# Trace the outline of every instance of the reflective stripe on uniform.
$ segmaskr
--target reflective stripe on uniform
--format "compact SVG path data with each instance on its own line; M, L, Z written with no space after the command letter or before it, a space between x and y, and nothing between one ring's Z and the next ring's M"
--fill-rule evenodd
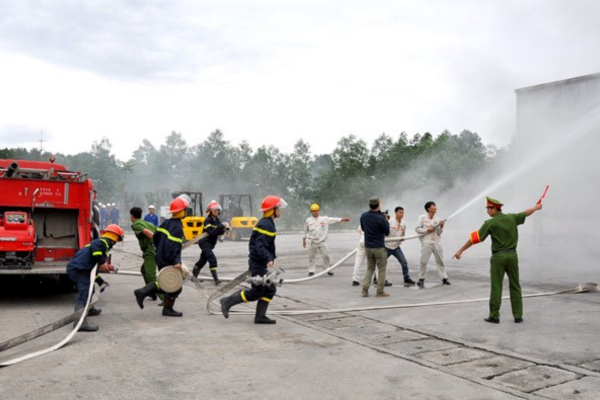
M106 254L102 251L97 251L92 253L92 256L101 256ZM108 244L104 239L100 238L100 239L105 245L107 250L109 249L109 245ZM88 244L83 247L90 247L91 245L91 243Z
M205 229L210 228L218 228L216 227L218 226L214 225L208 224L210 225L205 225Z
M477 244L481 242L481 240L479 236L479 232L476 230L477 231L473 231L470 235L470 239L472 244Z
M244 295L244 291L241 291L240 295L241 295L242 300L247 303L249 301L246 298L245 293Z
M253 230L266 235L271 236L276 236L277 233L276 232L272 232L268 231L255 227L254 226Z
M157 228L157 232L160 232L166 235L169 240L179 243L183 243L182 239L177 238L171 235L166 229L162 228Z
M269 303L271 302L271 299L270 299L266 297L262 297L258 300L262 300Z
M213 267L215 268L210 268L210 271L216 271L217 269L217 267Z

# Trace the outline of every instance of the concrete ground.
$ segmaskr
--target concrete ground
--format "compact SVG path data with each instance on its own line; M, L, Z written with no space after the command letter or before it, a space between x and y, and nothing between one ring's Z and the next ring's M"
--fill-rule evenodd
M155 303L147 300L145 310L138 309L131 291L143 285L141 277L110 275L105 277L111 284L97 304L104 312L90 319L101 327L97 333L78 333L67 346L49 354L0 370L0 397L13 399L196 398L223 399L371 399L508 399L513 398L600 399L600 293L558 295L525 299L525 323L515 324L510 313L510 301L504 300L500 325L484 323L487 314L489 242L470 249L459 262L450 258L466 239L464 232L446 231L443 240L451 286L433 286L439 281L432 257L427 281L434 287L422 290L403 287L400 265L392 258L388 265L389 298L375 299L373 287L369 298L360 297L360 288L350 285L354 257L335 270L335 276L326 276L304 283L282 285L269 310L318 310L314 315L276 316L276 326L254 325L252 315L231 315L229 319L206 313L206 296L187 285L174 308L184 313L183 318L164 318ZM57 292L55 280L0 276L0 343L72 313L75 294ZM522 287L525 295L569 289L582 282L600 282L595 265L569 265L561 260L560 250L552 246L543 249L544 256L534 256L525 237L520 246ZM306 277L307 256L298 234L282 234L277 237L278 264L286 270L285 279ZM235 277L247 268L247 242L223 242L216 247L220 276ZM69 326L28 343L0 353L0 362L58 343L69 331ZM126 270L139 270L139 249L131 234L113 250L113 260ZM329 245L333 263L357 246L356 232L330 232ZM401 305L412 305L483 298L480 302L332 313L318 311ZM418 268L419 242L415 240L402 244L415 280ZM193 265L200 251L196 246L183 252L186 264ZM209 290L215 289L210 280L204 282ZM233 308L248 311L254 305Z

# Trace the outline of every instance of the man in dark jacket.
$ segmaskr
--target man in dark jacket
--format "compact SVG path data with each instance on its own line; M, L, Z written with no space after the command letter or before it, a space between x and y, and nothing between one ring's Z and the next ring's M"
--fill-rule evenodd
M367 297L372 278L376 266L378 270L378 280L376 297L387 297L390 295L384 292L386 270L387 264L387 253L384 242L385 238L390 232L389 223L380 210L380 199L376 197L372 197L369 201L370 210L362 214L360 218L360 225L364 233L365 241L365 248L367 259L367 272L363 281L362 297Z
M274 219L279 218L281 214L281 209L287 207L287 203L282 199L276 196L267 196L262 203L261 212L263 212L263 217L256 225L253 229L249 244L249 268L251 276L263 276L267 275L274 265L274 261L276 257L275 241L276 235L276 230ZM276 292L276 285L258 285L252 284L250 290L246 290L240 291L220 300L223 316L228 319L230 308L236 304L258 300L254 322L257 324L274 324L277 322L265 316L269 305Z
M183 231L183 227L181 219L185 216L185 211L188 205L187 201L181 198L176 198L171 202L170 209L172 217L164 221L156 231L153 237L153 241L156 252L156 262L159 272L163 267L172 266L176 268L181 268L181 254L184 235ZM157 293L164 295L163 309L162 316L181 317L183 313L175 311L173 307L176 299L182 291L181 287L177 292L167 293L161 290L157 281L150 283L144 287L134 291L137 303L143 309L143 302L146 297L151 297Z
M67 275L75 284L78 292L78 296L75 307L75 312L86 307L91 282L90 275L94 267L98 264L98 271L108 272L114 271L114 267L108 263L108 254L116 242L122 241L123 237L123 230L117 225L111 224L101 231L101 237L93 240L89 244L78 250L67 266ZM96 325L89 323L85 317L78 331L96 331L99 329ZM99 315L103 311L92 306L88 312L89 316ZM77 320L74 325L76 326Z
M207 209L208 214L204 222L204 231L208 236L201 239L198 244L201 250L201 254L200 258L196 263L193 269L193 274L196 278L201 270L206 264L208 261L210 270L216 285L218 285L222 282L218 279L217 270L217 259L213 251L216 245L219 236L225 233L226 227L220 220L218 217L222 208L219 203L214 200L208 204Z

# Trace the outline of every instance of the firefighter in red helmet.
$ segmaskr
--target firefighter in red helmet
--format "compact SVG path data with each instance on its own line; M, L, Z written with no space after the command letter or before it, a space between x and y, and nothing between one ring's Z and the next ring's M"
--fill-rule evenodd
M208 262L210 271L216 285L219 285L221 282L218 277L217 272L217 259L213 251L216 245L219 236L224 234L227 226L223 224L218 217L222 209L220 204L217 201L213 200L208 204L206 212L208 214L204 222L204 231L208 236L200 239L198 244L201 250L201 254L193 269L193 274L196 278L201 270Z
M269 270L273 268L276 255L275 243L276 231L274 220L281 216L281 209L287 207L287 203L281 198L277 196L268 196L263 200L260 212L263 212L263 218L256 224L251 235L249 245L249 268L251 276L264 276L268 274ZM229 315L229 309L236 304L258 300L254 322L257 324L274 324L277 322L265 316L269 305L276 292L276 285L258 285L252 284L251 289L240 291L220 300L223 314L226 319Z
M189 205L188 201L182 197L178 197L171 202L170 206L171 218L164 221L156 231L153 237L153 241L156 251L156 262L159 272L163 267L172 266L176 268L181 268L181 254L184 235L183 231L182 218L185 217L186 209ZM162 316L181 317L183 314L174 310L173 306L182 289L172 293L166 293L160 289L158 282L156 281L150 283L144 287L134 291L137 303L143 309L143 302L146 297L152 296L158 293L164 295Z

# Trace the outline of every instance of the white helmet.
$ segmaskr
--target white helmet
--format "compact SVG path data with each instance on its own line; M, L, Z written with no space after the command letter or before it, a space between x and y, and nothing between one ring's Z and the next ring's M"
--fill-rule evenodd
M212 200L208 205L206 211L207 213L216 210L221 211L222 209L221 205L215 200Z

